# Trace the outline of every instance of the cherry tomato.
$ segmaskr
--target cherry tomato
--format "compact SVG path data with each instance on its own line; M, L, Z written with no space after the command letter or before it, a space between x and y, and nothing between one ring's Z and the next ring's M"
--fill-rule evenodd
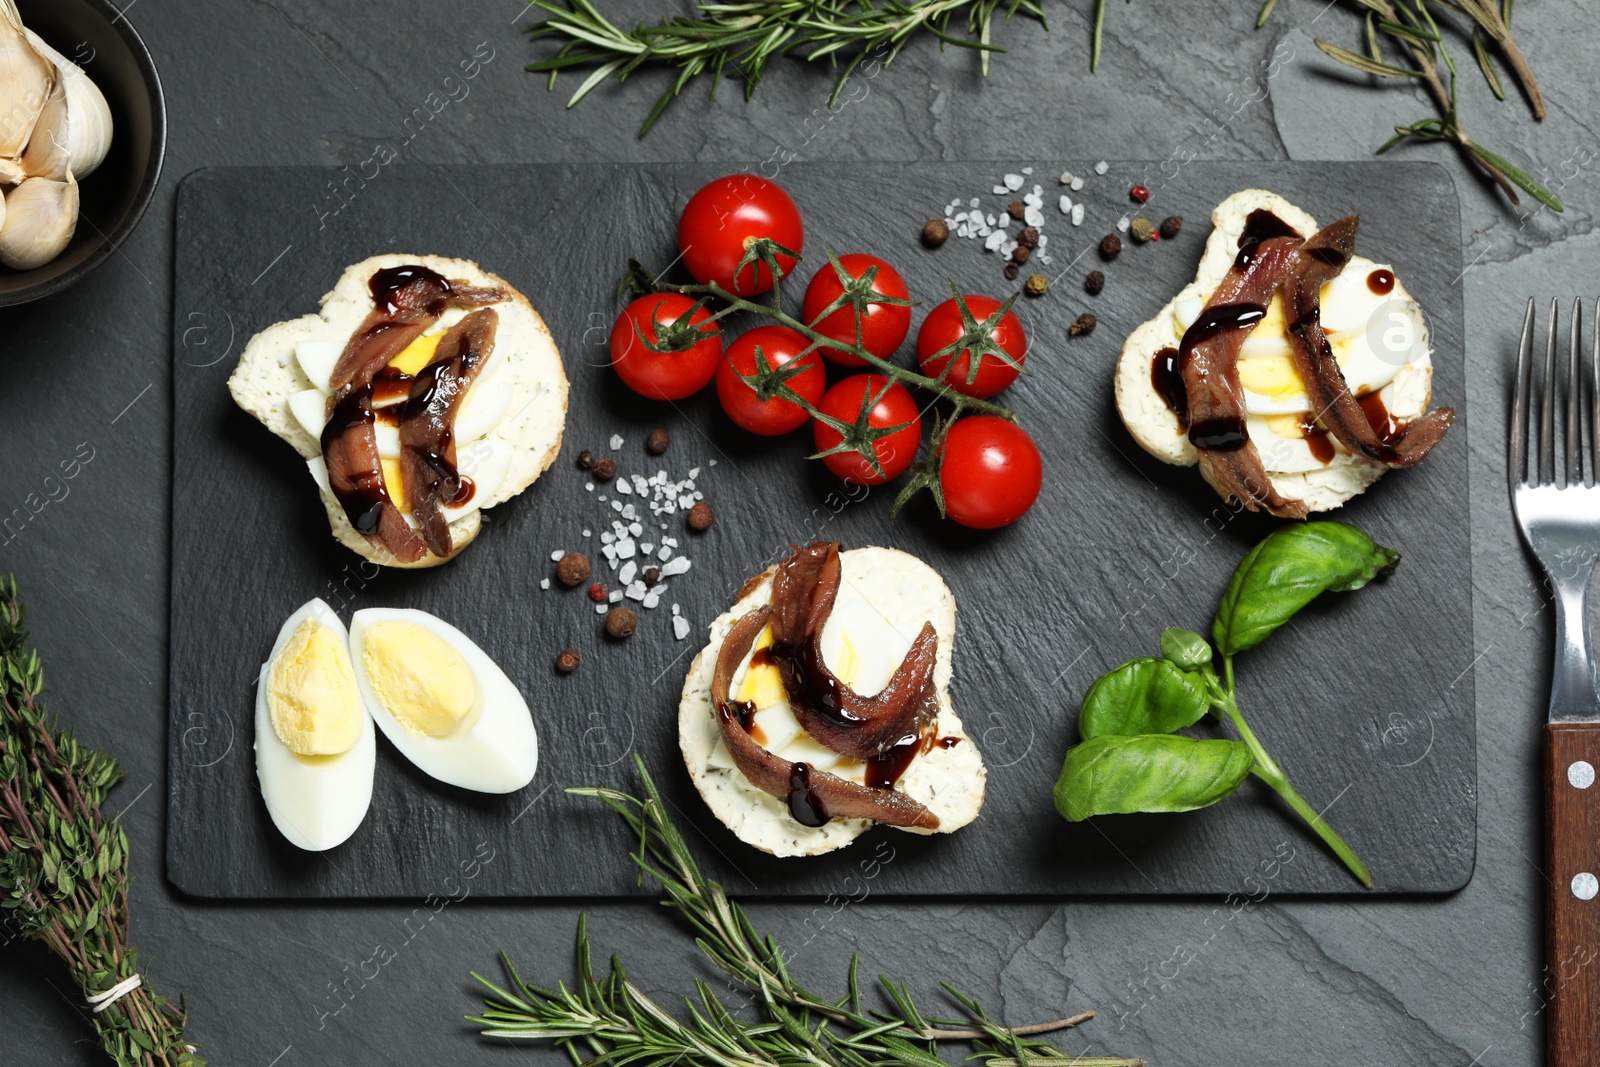
M953 298L933 308L920 327L917 339L917 358L922 373L928 377L941 378L952 388L965 395L977 398L989 398L1001 392L1015 380L1026 357L1027 339L1021 323L1014 311L1008 311L989 331L990 338L1015 361L1017 366L1010 365L993 353L984 353L980 358L976 377L969 383L971 348L964 348L954 355L940 353L963 340L966 332L957 299ZM984 295L968 295L960 298L980 328L1002 305L1000 301Z
M948 431L941 449L940 484L947 516L961 525L978 529L993 529L1013 523L1032 507L1042 486L1042 465L1039 450L1029 434L1012 422L993 415L974 415L959 419Z
M650 399L677 400L699 391L715 376L723 348L720 332L713 326L701 326L710 315L703 307L693 311L696 301L679 293L664 293L637 297L618 315L608 339L612 362L620 378L631 390ZM676 351L656 352L640 340L640 333L652 343L674 347Z
M869 301L863 310L858 335L853 304L847 303L818 322L818 316L845 293L845 286L831 261L818 270L808 286L803 300L802 320L824 335L847 344L859 343L874 354L886 360L892 357L909 332L911 313L909 304L896 305ZM909 299L909 291L901 275L880 257L856 253L838 257L839 263L852 278L860 279L869 268L877 268L871 292L900 299ZM867 361L847 353L822 348L822 356L840 365L856 367L867 366Z
M845 378L830 389L817 407L822 413L852 425L858 422L864 403L869 403L868 427L878 429L900 426L895 432L876 438L872 445L881 473L859 452L847 451L825 456L823 461L830 471L851 484L876 485L896 478L906 470L914 460L921 439L921 418L916 401L904 387L879 374L861 374ZM838 430L817 420L813 425L815 448L819 453L838 446L845 438Z
M746 266L735 279L735 272L751 243L766 237L797 254L803 251L804 227L798 210L792 199L779 186L754 174L735 174L714 180L693 194L679 220L678 242L686 268L702 284L716 283L729 292L748 297L769 291L774 283L769 268L759 261ZM780 253L774 257L785 277L798 260Z
M814 406L820 403L827 387L823 363L815 351L800 355L808 345L807 338L785 326L769 325L747 331L728 346L717 373L716 388L721 406L733 422L749 432L765 436L775 436L798 429L810 419L809 412L792 401L776 396L764 399L739 376L754 376L757 371L756 349L759 345L769 367L782 368L797 360L797 371L783 379L783 383Z

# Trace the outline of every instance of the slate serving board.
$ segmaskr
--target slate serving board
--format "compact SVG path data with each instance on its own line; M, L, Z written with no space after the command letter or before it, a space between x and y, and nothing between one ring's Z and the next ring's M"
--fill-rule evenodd
M848 501L821 467L801 460L807 440L758 440L729 425L708 393L677 405L644 403L619 386L605 359L615 283L630 254L658 267L674 260L676 212L701 183L733 168L713 164L448 167L210 169L189 175L177 195L168 876L180 891L213 898L611 896L654 892L637 885L622 824L595 801L563 794L573 784L635 787L631 753L643 754L709 873L743 896L1352 893L1354 881L1258 782L1204 812L1063 822L1050 795L1084 689L1099 673L1134 655L1154 654L1163 625L1204 628L1233 567L1273 520L1231 513L1194 473L1147 458L1115 419L1109 377L1123 338L1192 276L1215 203L1240 187L1270 187L1326 221L1352 211L1362 215L1359 251L1394 267L1428 312L1436 356L1435 403L1464 404L1458 199L1441 167L1390 163L1190 163L1165 182L1157 164L1118 164L1083 190L1090 221L1074 230L1055 207L1062 167L1091 176L1091 161L1040 162L1054 283L1047 297L1018 304L1032 340L1030 375L1006 394L1046 456L1046 484L1034 512L1012 529L982 535L940 522L925 501L892 520L888 490ZM688 782L676 747L676 697L705 627L786 544L817 538L904 547L938 568L958 596L954 701L991 769L980 820L956 834L921 837L881 828L827 858L779 860L748 848L712 819ZM547 319L563 352L573 392L561 459L530 491L489 513L483 535L452 565L419 573L383 573L335 544L300 457L232 405L224 384L249 336L273 322L311 312L347 264L386 251L473 258L519 287ZM1466 432L1461 424L1420 468L1393 474L1339 514L1406 555L1396 575L1356 595L1327 597L1239 664L1241 699L1252 724L1301 790L1367 861L1380 893L1443 893L1465 885L1474 865L1476 793ZM257 791L252 748L253 690L261 662L286 615L315 595L341 611L390 604L434 611L475 638L527 695L540 734L540 771L528 790L503 798L466 793L423 776L381 738L372 810L354 838L329 854L302 854L276 834ZM982 196L1015 164L789 164L780 177L805 214L810 263L826 249L877 251L901 267L924 314L949 288L1005 295L1000 261L966 239L929 252L915 240L923 221L957 197ZM608 644L582 591L540 590L554 548L595 551L613 513L571 461L585 447L617 457L624 472L701 470L699 484L719 517L703 537L672 529L694 566L669 592L695 628L674 641L667 604L647 613L631 641ZM1096 299L1080 288L1135 179L1156 189L1145 215L1189 220L1178 239L1125 250ZM1064 327L1083 309L1099 316L1095 334L1068 341ZM660 425L675 439L665 458L645 455L642 439ZM551 658L569 644L584 656L577 674L556 676Z

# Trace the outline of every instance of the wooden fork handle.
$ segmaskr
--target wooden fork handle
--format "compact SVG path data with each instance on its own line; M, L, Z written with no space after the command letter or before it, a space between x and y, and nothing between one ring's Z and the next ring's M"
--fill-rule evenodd
M1550 882L1546 917L1547 1067L1590 1067L1600 1060L1600 780L1600 723L1554 721L1546 725L1546 873Z

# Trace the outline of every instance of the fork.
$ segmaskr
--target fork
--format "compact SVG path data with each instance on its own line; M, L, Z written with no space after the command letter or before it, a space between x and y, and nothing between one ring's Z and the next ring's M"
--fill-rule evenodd
M1541 374L1534 369L1535 305L1530 298L1523 326L1514 381L1508 472L1513 509L1526 542L1548 576L1556 607L1555 658L1545 739L1545 845L1548 888L1546 917L1547 1063L1552 1067L1588 1067L1600 1053L1600 799L1595 767L1600 766L1600 701L1597 697L1586 610L1587 593L1600 543L1600 351L1594 353L1587 376L1584 372L1581 299L1573 304L1564 376L1557 375L1558 304L1552 299ZM1564 414L1557 424L1557 397L1564 399ZM1597 322L1595 343L1600 350L1600 327Z

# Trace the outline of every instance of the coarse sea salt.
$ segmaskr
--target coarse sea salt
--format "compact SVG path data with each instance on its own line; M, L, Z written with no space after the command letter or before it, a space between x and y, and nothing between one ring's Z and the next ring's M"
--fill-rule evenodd
M1023 177L1019 174L1012 173L1005 175L1003 180L1006 190L1011 191L1019 190L1023 184Z
M632 582L636 575L638 570L638 566L636 560L628 559L621 567L618 573L618 580L624 584Z
M1039 207L1032 205L1028 205L1025 209L1024 218L1028 225L1033 227L1038 228L1044 225L1044 217L1042 212Z
M624 443L624 439L622 435L618 434L613 434L610 439L610 449L615 450L620 449Z
M1071 219L1073 226L1081 226L1084 220L1085 214L1085 206L1081 203L1073 205Z
M1074 177L1070 184L1070 188L1074 191L1081 191L1084 186L1084 179L1080 177Z
M1070 196L1066 194L1062 194L1059 199L1059 206L1061 213L1070 215L1073 204Z
M539 586L541 590L548 590L551 586L551 580L547 577L540 581Z
M564 550L559 549L552 551L550 558L552 562L559 562L565 554Z
M1103 175L1107 173L1109 169L1109 165L1107 161L1101 160L1095 164L1094 170L1097 175Z
M681 615L675 614L672 619L673 628L675 639L682 641L688 636L691 627L689 621ZM673 605L675 613L677 609L677 605Z

